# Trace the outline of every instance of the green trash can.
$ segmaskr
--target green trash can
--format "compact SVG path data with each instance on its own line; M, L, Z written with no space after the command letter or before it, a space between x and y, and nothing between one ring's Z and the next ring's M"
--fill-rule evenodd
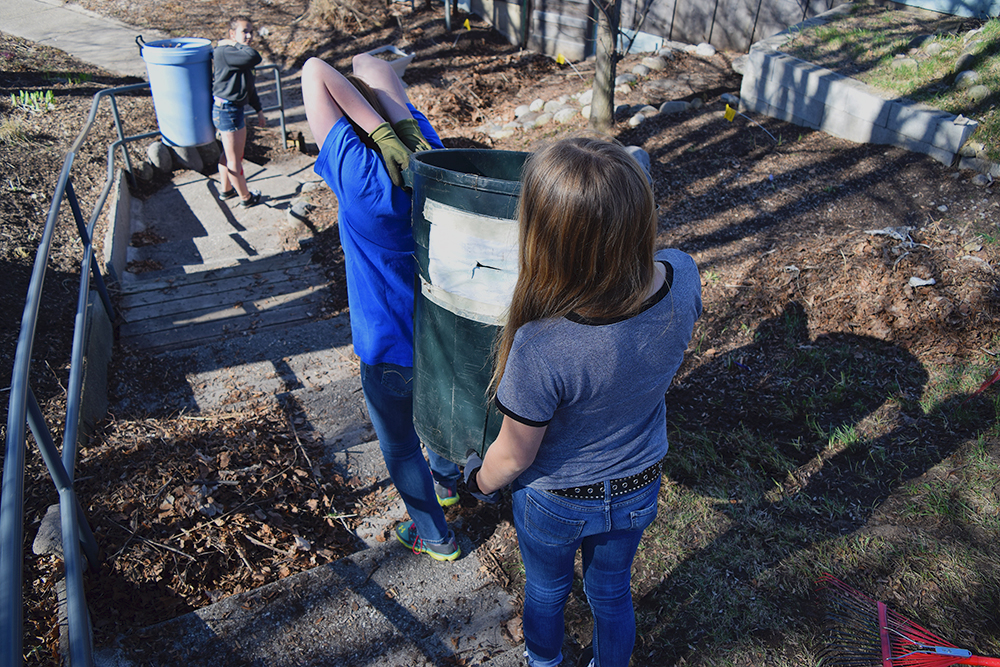
M412 155L407 177L413 187L413 231L419 275L415 286L414 359L414 424L423 443L434 452L456 463L464 463L470 450L482 455L498 434L502 417L486 397L492 372L492 347L507 310L517 277L518 224L516 219L521 170L529 153L472 149L441 149Z

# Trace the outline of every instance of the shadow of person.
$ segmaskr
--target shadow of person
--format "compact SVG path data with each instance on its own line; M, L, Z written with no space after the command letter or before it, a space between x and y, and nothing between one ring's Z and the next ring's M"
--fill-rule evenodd
M811 611L809 595L814 580L834 558L835 542L862 529L900 483L925 473L971 437L976 419L954 420L964 397L950 398L925 414L919 404L928 375L918 359L897 345L870 337L838 333L810 336L803 306L792 302L777 317L761 323L751 343L703 364L672 387L667 395L670 452L667 457L659 520L673 545L650 544L636 565L647 570L633 581L659 581L645 590L635 589L638 624L637 665L683 664L695 653L730 650L750 634L764 644L806 621ZM715 515L709 520L697 519L698 511Z

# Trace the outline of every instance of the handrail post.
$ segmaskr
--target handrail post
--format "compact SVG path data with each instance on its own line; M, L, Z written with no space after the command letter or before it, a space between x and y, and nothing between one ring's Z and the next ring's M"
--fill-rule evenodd
M80 236L85 248L92 247L91 235L84 222L82 213L70 178L67 182L66 192L74 218L76 222ZM114 320L114 309L95 255L91 254L90 269L102 301L110 319ZM88 267L83 267L84 271Z
M25 449L24 432L24 406L22 402L21 419L10 413L8 421L8 438L3 470L2 493L3 501L0 505L0 584L0 617L0 664L10 666L21 665L23 640L22 591L21 585L23 570L23 494ZM10 432L11 422L21 424L19 436ZM16 582L15 586L6 582Z
M69 664L73 667L93 667L93 645L92 626L84 592L83 577L83 569L76 527L77 519L76 509L78 505L75 492L72 486L59 490L60 510L63 550L64 572L66 583L66 609L68 622L69 644Z
M127 147L118 109L116 96L111 95L110 100L114 119L117 131L119 141L122 142L123 154L133 187L138 186Z
M286 122L280 71L277 65L263 65L255 68L255 71L262 71L270 69L274 71L276 90L277 104L274 106L262 108L262 111L266 111L279 110L279 120L281 135L281 139L287 150L287 137Z
M285 118L283 97L281 81L281 74L279 69L275 66L275 74L276 88L279 110L280 126L282 141L286 143L284 144L287 150L287 137Z
M45 423L43 414L35 396L29 387L27 406L27 421L35 438L40 453L59 492L73 486L72 476L59 456L54 440ZM96 570L99 566L98 546L84 514L82 507L78 505L72 511L77 514L78 530L73 531L78 534L78 540L82 544L89 563Z

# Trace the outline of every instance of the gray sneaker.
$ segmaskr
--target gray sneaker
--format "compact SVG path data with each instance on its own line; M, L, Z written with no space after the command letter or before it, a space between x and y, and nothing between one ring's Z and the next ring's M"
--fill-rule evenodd
M248 208L252 207L256 205L261 201L262 195L259 190L251 190L250 195L248 199L244 199L239 203L240 208Z
M436 482L434 482L434 488L438 503L442 507L449 507L456 504L460 501L460 497L456 490L448 488Z

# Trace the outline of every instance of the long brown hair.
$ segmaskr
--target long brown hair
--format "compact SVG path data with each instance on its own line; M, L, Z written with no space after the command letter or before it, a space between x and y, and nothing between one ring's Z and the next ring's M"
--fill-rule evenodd
M656 225L653 192L641 165L618 143L602 138L581 136L565 139L549 145L529 157L524 166L519 211L519 271L507 320L497 339L492 387L494 393L501 380L517 328L534 320L561 317L573 312L589 318L613 318L631 315L640 309L654 272L653 260Z

